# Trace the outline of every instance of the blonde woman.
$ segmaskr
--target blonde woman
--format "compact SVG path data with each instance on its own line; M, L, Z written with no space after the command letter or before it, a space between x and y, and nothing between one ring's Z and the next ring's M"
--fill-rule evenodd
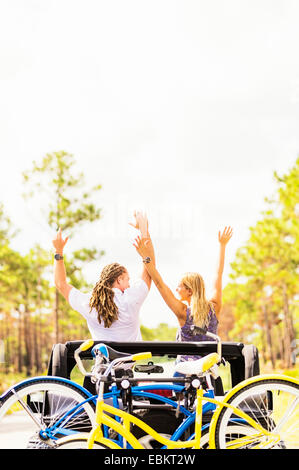
M179 328L177 338L178 341L211 341L210 338L202 334L192 335L191 328L192 325L200 326L213 333L217 333L217 329L222 303L222 278L224 266L225 254L226 245L232 236L232 228L228 226L223 231L218 233L218 237L220 249L216 278L212 298L206 300L205 286L204 281L199 273L193 272L186 273L181 279L176 290L180 299L178 299L171 290L165 283L156 268L151 258L150 252L152 244L149 239L137 237L133 243L138 253L142 258L148 272L163 298L166 303L176 316L179 324ZM199 356L182 356L181 360L195 359Z

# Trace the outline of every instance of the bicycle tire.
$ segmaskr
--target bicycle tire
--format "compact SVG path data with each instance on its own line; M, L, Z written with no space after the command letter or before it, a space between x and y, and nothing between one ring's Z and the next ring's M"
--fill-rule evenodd
M56 443L55 449L61 450L76 449L87 449L87 439L89 438L78 436L73 436L66 440L62 439L58 440L57 445ZM92 448L97 450L110 449L109 447L105 445L100 443L95 440Z
M274 441L268 436L257 431L253 434L251 438L239 442L226 440L226 431L230 421L235 418L234 412L231 408L223 407L219 414L216 424L215 431L215 447L218 449L225 449L240 448L253 449L260 448L291 449L299 447L298 436L297 441L294 435L299 422L299 384L284 378L264 378L251 382L238 390L226 401L231 405L247 413L257 423L262 425L265 430L272 433L272 439L279 431L279 436L278 440Z
M249 436L251 436L255 431L254 429L248 426L244 425L239 425L231 423L227 426L226 431L226 439L238 439L242 437ZM202 449L209 449L209 439L210 435L209 432L209 428L205 428L202 432L201 436L200 447Z
M143 421L157 431L164 437L170 439L172 435L180 424L181 420L178 420L172 412L148 412L148 411L138 416ZM159 449L163 446L151 436L147 434L140 428L133 426L131 431L138 439L145 449ZM252 428L244 425L240 427L232 423L226 428L227 438L231 437L238 438L252 434ZM209 427L205 427L202 431L200 445L201 449L209 449ZM191 430L192 434L189 439L194 439L194 425Z
M0 445L4 448L51 448L54 441L60 437L59 431L71 429L75 431L90 430L95 419L95 405L92 401L88 401L89 395L71 381L62 381L54 377L42 377L27 380L18 384L10 389L6 394L1 396L0 415ZM28 407L26 412L19 404L20 399L24 401ZM60 429L57 428L58 422L63 418ZM41 433L39 425L45 427ZM16 421L20 432L16 428ZM75 411L70 413L71 408ZM33 415L36 421L32 420Z

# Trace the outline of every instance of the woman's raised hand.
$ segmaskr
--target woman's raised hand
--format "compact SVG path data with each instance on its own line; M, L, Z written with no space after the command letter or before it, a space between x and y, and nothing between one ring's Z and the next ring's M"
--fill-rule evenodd
M134 241L133 245L138 253L142 258L146 258L148 256L150 257L152 253L152 251L150 245L150 239L146 238L142 238L139 236L138 235Z
M222 233L219 230L218 235L218 239L220 243L220 244L225 246L228 242L232 236L233 235L233 231L232 227L228 226L227 228L226 226Z

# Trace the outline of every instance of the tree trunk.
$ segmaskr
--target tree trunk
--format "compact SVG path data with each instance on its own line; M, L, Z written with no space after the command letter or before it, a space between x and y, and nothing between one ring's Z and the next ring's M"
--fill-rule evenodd
M41 340L40 336L41 316L41 286L39 268L38 269L37 294L37 298L36 309L37 316L35 316L34 323L34 327L35 335L34 333L35 357L35 364L36 372L41 372Z
M284 348L283 333L284 329L283 324L280 324L279 327L278 331L279 333L279 347L280 357L281 363L284 363L284 359L285 355Z
M30 376L32 371L32 348L30 324L30 312L27 305L25 306L24 317L24 333L25 355L25 361L26 372L27 376Z
M17 347L18 363L18 372L21 373L22 373L23 369L23 346L22 335L23 337L22 330L22 314L20 310L18 310L18 320L17 324L18 332L18 343Z
M33 361L32 338L33 334L31 330L31 318L29 304L29 290L27 285L25 283L24 306L24 333L25 355L25 359L24 364L26 368L26 372L28 376L32 375Z
M266 346L265 333L264 329L262 330L261 331L261 355L264 365L267 361Z
M289 369L292 365L292 359L291 355L292 351L291 347L292 343L295 338L295 334L293 322L292 315L289 309L289 305L286 285L283 283L283 301L284 323L284 333L285 355L285 366Z
M267 310L267 306L263 303L262 310L263 310L264 324L266 335L266 348L268 352L268 357L270 358L273 370L275 367L275 358L273 350L272 338L271 333L271 327Z

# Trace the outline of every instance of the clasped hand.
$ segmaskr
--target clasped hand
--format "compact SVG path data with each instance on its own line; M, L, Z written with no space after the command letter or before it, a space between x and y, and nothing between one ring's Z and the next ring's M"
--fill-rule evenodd
M142 238L139 236L137 236L134 241L133 245L138 253L142 258L150 257L152 252L151 248L150 247L150 239L148 238Z

